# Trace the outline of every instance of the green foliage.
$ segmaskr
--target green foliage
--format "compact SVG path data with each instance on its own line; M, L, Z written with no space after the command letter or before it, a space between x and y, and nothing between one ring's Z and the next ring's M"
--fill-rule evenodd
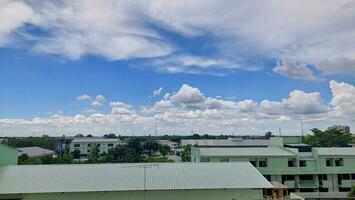
M273 133L271 131L267 131L265 134L265 138L268 139L271 137L273 137Z
M58 157L54 158L50 156L48 156L37 158L29 158L26 154L22 154L19 158L18 164L21 165L25 165L44 164L70 164L81 163L79 162L74 161L74 159L73 155L67 154L61 157Z
M191 149L192 145L187 145L186 148L185 146L181 152L181 158L183 162L191 162Z
M117 138L117 136L113 133L109 133L111 134L106 134L102 137L110 139L113 138Z
M155 156L157 157L147 157L143 159L143 162L152 163L167 162L176 162L173 160L167 158L169 157L162 156L164 157L160 156Z
M150 138L149 137L145 143L144 143L143 147L144 151L148 153L149 156L151 156L156 152L158 151L160 146L154 139Z
M168 155L171 151L170 146L166 145L161 145L159 149L160 154L164 156Z
M343 133L340 131L336 129L331 129L323 131L316 129L312 129L313 135L307 135L307 136L303 138L303 143L308 144L315 147L344 147L348 146L352 139L350 133Z
M97 145L92 145L91 152L89 160L90 163L97 163L99 160L100 155L99 148Z
M41 147L47 149L54 150L56 147L58 141L57 141L53 138L46 136L42 136L44 137L35 137L17 138L7 138L7 145L17 148L24 147L29 147L36 146Z
M355 185L353 186L352 186L351 190L348 194L348 197L355 197Z
M73 154L74 159L79 159L80 158L80 154L81 154L80 150L76 149L77 150L74 150L72 154Z

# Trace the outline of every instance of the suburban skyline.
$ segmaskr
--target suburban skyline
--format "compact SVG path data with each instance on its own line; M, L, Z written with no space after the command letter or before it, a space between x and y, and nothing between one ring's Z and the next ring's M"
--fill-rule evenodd
M159 134L188 134L192 132L202 134L233 134L237 135L256 134L260 135L269 130L277 134L280 127L284 135L301 134L300 121L304 122L304 130L307 134L311 128L323 129L335 124L342 124L355 128L355 23L355 2L350 0L328 1L281 1L275 0L262 2L250 1L182 1L174 2L161 0L151 1L135 1L93 0L88 2L63 0L54 2L31 0L9 1L0 1L0 133L5 136L26 136L45 134L55 136L64 134L69 135L78 133L100 135L112 132L124 135L144 135L153 134L157 125Z

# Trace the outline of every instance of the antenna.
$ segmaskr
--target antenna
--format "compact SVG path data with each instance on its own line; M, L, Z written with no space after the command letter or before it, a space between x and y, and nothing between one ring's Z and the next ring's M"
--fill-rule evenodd
M155 118L155 135L157 138L158 131L157 120Z
M303 124L303 120L302 119L300 120L301 124L301 136L304 137L304 133Z
M279 133L279 136L281 136L281 128L278 129Z

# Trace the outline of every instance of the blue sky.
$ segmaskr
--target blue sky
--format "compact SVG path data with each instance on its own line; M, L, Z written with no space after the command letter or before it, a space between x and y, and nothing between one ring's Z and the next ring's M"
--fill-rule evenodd
M290 134L298 132L299 119L305 120L306 128L318 127L324 128L336 122L353 126L355 105L347 102L355 100L355 53L354 42L355 27L349 21L353 16L351 8L343 8L352 1L327 2L319 8L317 1L312 1L309 6L314 9L302 10L305 2L301 1L292 5L280 4L275 1L266 2L265 9L240 1L226 1L227 7L222 7L215 1L189 3L184 1L171 5L164 1L123 3L107 0L88 3L64 1L54 4L35 1L5 1L0 4L4 14L0 16L0 126L3 134L13 135L93 133L99 135L109 131L124 134L151 134L153 124L158 123L162 134L185 134L193 129L201 133L263 134L266 130L276 130L281 126ZM291 19L287 13L294 9L303 11ZM17 13L18 9L22 11L21 17ZM311 17L307 21L302 16ZM252 15L248 10L259 14Z

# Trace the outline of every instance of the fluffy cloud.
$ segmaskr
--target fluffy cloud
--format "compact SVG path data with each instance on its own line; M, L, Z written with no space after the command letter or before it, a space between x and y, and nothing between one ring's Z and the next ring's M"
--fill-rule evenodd
M317 78L313 75L313 72L309 69L307 65L303 63L297 63L296 61L292 61L287 59L285 59L277 62L277 66L273 69L274 72L282 75L296 79L313 80Z
M337 81L332 80L331 82L330 80L330 86L333 97L331 101L331 103L334 107L334 111L336 116L338 116L354 118L355 108L355 87L352 85L343 82L341 83L335 82Z
M94 101L92 101L91 105L95 107L99 107L102 106L104 101L105 101L105 97L102 95L98 95L96 96Z
M78 96L76 99L79 101L91 101L93 98L91 96L84 94L85 95Z
M280 127L289 134L295 134L295 130L299 130L298 119L304 119L305 128L309 129L314 127L325 128L330 125L329 118L332 123L344 123L351 126L355 125L353 117L355 110L355 86L345 83L339 83L335 81L330 81L330 87L332 94L332 100L328 103L324 103L319 92L308 92L297 90L291 91L289 96L277 101L264 100L259 102L250 99L240 100L228 100L221 98L208 97L197 88L184 83L178 91L166 94L163 98L150 107L145 107L138 111L132 106L123 102L115 101L110 103L111 113L89 113L70 116L59 113L44 118L36 117L31 120L19 119L0 119L0 127L4 133L16 135L27 131L30 136L32 132L39 133L55 134L72 133L91 133L100 135L112 131L127 135L149 133L153 133L156 121L162 134L190 133L191 129L202 133L227 134L235 133L240 134L261 134L267 130L276 130ZM104 101L104 98L99 95L94 99Z
M153 96L155 97L160 95L163 89L162 87L159 88L153 91Z
M66 0L54 1L11 1L6 0L0 2L0 44L9 43L10 36L14 36L18 30L26 24L31 25L46 33L40 36L35 35L31 42L37 51L62 55L72 59L77 59L88 54L101 56L111 60L117 60L135 58L156 58L169 55L176 50L185 53L184 48L172 43L170 38L159 30L170 31L188 38L209 35L212 39L207 41L216 53L216 55L226 55L230 58L238 58L237 62L223 58L219 59L193 56L173 56L166 59L157 59L155 68L170 73L186 72L191 73L201 73L205 71L219 75L224 74L228 71L242 68L240 60L256 56L274 59L287 58L309 65L314 65L323 75L340 74L355 74L354 22L355 15L355 2L351 0L326 1L322 0L302 0L289 2L280 0L273 0L260 2L255 0L245 1L240 0L230 1L210 0L180 1L172 3L166 0L145 1L147 0L131 1L93 0L88 2L83 0L73 1ZM279 72L293 76L300 77L293 69L284 66ZM307 79L313 78L303 65L299 63L297 71L302 71ZM32 35L24 27L22 35ZM213 69L219 69L216 73Z
M32 17L33 13L33 12L30 6L29 6L25 3L20 1L2 0L0 3L0 46L4 45L9 42L11 38L10 33L17 30L17 29L21 27Z

